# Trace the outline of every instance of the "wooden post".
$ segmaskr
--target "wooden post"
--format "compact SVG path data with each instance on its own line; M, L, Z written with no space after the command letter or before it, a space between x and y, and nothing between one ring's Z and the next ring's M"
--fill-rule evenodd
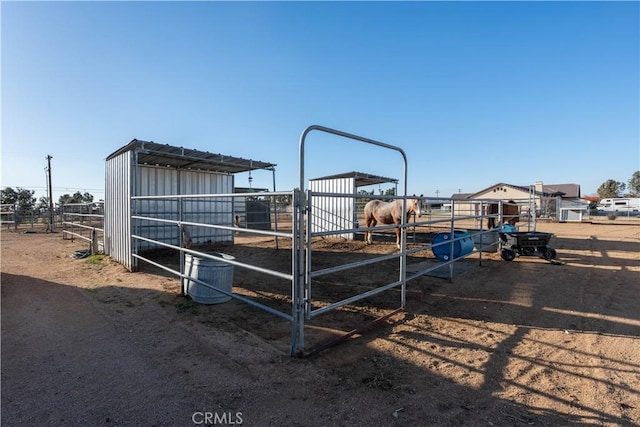
M91 231L91 255L95 255L97 254L99 250L98 245L97 232L95 228L94 227Z

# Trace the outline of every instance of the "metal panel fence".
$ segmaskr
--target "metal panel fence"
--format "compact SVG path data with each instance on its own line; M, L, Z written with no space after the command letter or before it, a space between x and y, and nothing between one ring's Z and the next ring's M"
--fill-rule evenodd
M305 348L304 331L305 321L348 304L394 289L400 289L399 310L405 307L407 282L418 278L431 271L444 267L449 267L449 278L453 278L453 264L471 253L448 257L447 261L424 267L414 266L408 274L407 256L434 249L440 245L450 245L450 253L455 254L454 246L462 239L454 232L464 226L472 237L481 237L495 232L484 227L485 220L491 215L501 222L505 221L502 201L481 200L460 202L448 199L441 200L451 207L446 211L430 211L429 216L408 221L404 214L399 225L380 225L375 228L355 227L359 212L349 208L336 208L336 206L356 207L356 200L366 196L331 187L331 192L312 190L304 193L304 140L309 131L321 131L394 150L401 153L404 189L403 196L377 196L387 200L401 200L404 208L411 197L406 195L407 159L403 151L397 147L322 127L312 126L304 131L300 139L300 187L290 192L254 193L242 194L224 191L232 178L211 181L204 186L202 177L191 175L181 178L181 173L164 172L158 168L150 168L140 173L126 174L132 181L107 181L106 203L122 203L115 212L108 205L105 214L106 226L130 228L129 242L119 241L119 245L127 245L134 268L140 260L179 277L183 280L183 293L186 279L273 314L291 322L291 355L300 354ZM254 299L237 294L189 276L185 272L184 254L212 259L260 274L276 277L290 283L290 311L286 312ZM372 255L354 262L317 267L314 263L314 238L353 236L368 231L391 231L397 228L401 229L400 251L383 255ZM190 235L194 244L225 241L233 242L236 233L273 237L278 248L278 239L290 240L291 260L290 269L283 271L233 259L222 258L188 246L185 236ZM337 301L316 300L313 285L323 286L320 278L359 268L375 269L388 262L398 263L398 280L378 284ZM234 200L256 196L272 207L274 222L268 229L257 227L237 227L233 210ZM147 255L143 250L157 248L172 251L179 256L179 267L172 267ZM293 207L290 224L283 224L288 231L280 231L277 221L278 200L291 200ZM416 240L416 233L437 230L450 232L451 238L445 242L436 244ZM313 220L316 215L330 211L335 218L330 227L317 227ZM138 163L126 152L114 167L112 173ZM487 207L491 202L498 205L497 213L489 214ZM480 263L485 243L481 238L478 249ZM107 232L105 246L114 248ZM118 213L111 222L107 212ZM412 247L407 246L408 236L413 236ZM139 190L135 195L130 192L133 187ZM495 246L498 242L491 242L485 246ZM147 167L138 165L139 171ZM329 199L333 205L326 205Z
M73 240L77 238L89 242L91 253L93 254L104 251L104 202L96 202L94 203L77 203L63 204L60 208L62 220L62 227L63 239L68 239Z
M8 229L11 228L17 229L18 222L16 216L17 206L14 204L0 204L0 225L6 225Z
M346 198L353 202L358 195L339 193L307 193L306 202L297 191L289 192L260 193L260 197L275 201L277 197L286 196L292 197L294 205L301 207L295 210L290 223L280 224L287 232L278 231L274 222L272 231L255 228L239 228L231 222L216 223L211 216L206 222L191 221L179 216L170 218L155 211L145 215L133 215L134 229L138 229L136 222L154 222L175 228L178 235L184 235L185 228L190 234L201 228L258 236L267 236L291 241L291 265L289 271L280 271L255 265L249 260L224 259L210 254L205 250L186 247L184 239L178 244L164 242L137 234L133 234L135 258L184 279L188 279L291 322L292 336L290 349L291 355L299 354L304 351L304 342L299 333L306 321L328 312L401 286L405 283L444 266L452 266L454 262L473 254L469 252L445 262L437 263L408 274L406 269L401 269L397 280L387 283L381 283L371 288L337 301L315 298L313 287L326 285L321 278L332 275L335 279L343 271L365 267L370 271L381 268L380 264L395 260L399 265L406 256L424 251L431 251L439 245L451 245L451 253L455 252L452 247L462 238L456 236L447 242L434 245L430 242L417 243L415 238L416 230L429 228L437 230L458 230L461 223L477 226L479 231L470 234L474 237L493 232L481 226L487 217L482 207L488 201L477 201L479 208L469 212L462 210L458 211L454 200L450 211L424 219L417 218L400 225L404 235L414 234L414 244L410 249L406 243L400 251L384 255L374 255L356 262L328 266L324 262L321 268L315 268L314 259L318 254L314 251L313 242L318 238L332 237L341 238L344 233L362 235L365 231L390 232L399 226L394 225L338 229L326 231L313 231L310 225L311 215L304 212L313 212L314 201L329 198ZM184 253L224 262L240 268L290 281L291 297L291 312L285 312L262 302L243 296L191 277L185 272ZM180 205L198 200L222 199L248 196L244 194L205 194L193 195L137 196L132 198L134 203L171 200ZM180 254L180 268L172 268L166 264L155 260L144 251L138 250L141 243L149 243L148 247L160 247ZM304 236L305 246L301 248L296 244L299 234ZM299 280L305 288L303 293L296 292ZM381 196L388 200L403 199L399 196ZM303 219L304 229L300 230L297 224L299 219ZM300 271L296 267L301 259L303 267ZM454 273L451 267L450 272L452 278Z
M482 253L498 245L498 240L482 238L496 233L495 230L490 230L483 225L487 218L485 206L489 203L483 200L465 201L463 209L458 209L455 200L441 199L452 207L447 211L433 212L420 218L413 217L412 220L399 225L378 225L370 228L364 227L315 231L313 227L307 228L305 271L305 290L307 297L306 315L310 318L379 293L402 285L403 281L409 281L453 263L475 253L480 253L480 264L482 260ZM448 261L417 270L409 276L399 277L398 282L384 283L361 294L317 308L313 308L312 283L315 279L342 271L368 266L372 269L379 268L374 265L391 260L400 262L403 256L426 251L431 252L436 248L446 245L451 245L450 253L455 254L454 246L465 238L472 238L478 241L477 249L457 257L451 257ZM363 241L365 232L375 232L379 238L398 228L407 236L403 241L412 241L414 247L408 249L406 244L396 253L379 256L373 256L357 262L314 269L313 262L313 239L321 237L340 237L347 233L361 234ZM427 231L450 232L452 237L445 242L433 244L429 242L421 242L416 237L417 232L423 233ZM320 193L308 192L309 211L314 212L313 206L316 201L331 198L355 199L355 196L342 193ZM387 196L366 196L371 199L383 199L387 201L407 199L413 197ZM500 223L506 220L501 212L495 215ZM465 230L467 235L460 236L453 232ZM453 269L449 270L449 279L453 279ZM365 224L363 219L359 224ZM365 196L357 195L360 199ZM498 205L503 202L495 201Z
M158 210L151 210L144 214L132 215L134 230L145 231L139 224L155 223L174 228L180 239L176 244L159 240L157 234L151 237L136 232L132 236L134 248L133 257L138 261L142 261L175 275L183 279L182 294L186 292L184 285L186 279L221 293L290 321L294 320L295 305L290 313L284 312L252 299L232 292L190 276L185 273L184 254L211 259L262 274L276 277L294 283L293 267L288 271L280 271L230 259L217 257L205 251L188 248L184 236L198 235L200 229L215 233L225 233L232 236L236 233L269 236L275 239L287 239L294 242L294 236L299 232L293 219L287 228L291 231L283 232L278 230L277 220L269 230L258 228L237 227L233 221L214 215L206 217L200 216L194 219L187 215L181 215L187 210L180 207L188 203L209 203L233 206L233 199L241 197L255 197L255 193L239 194L228 194L201 194L150 196L136 196L131 198L134 204L157 203L175 203L178 215L169 216ZM155 260L139 248L144 244L146 248L155 247L178 252L181 266L177 270ZM298 192L283 192L261 193L259 197L273 200L269 205L276 207L276 198L285 196L297 203L299 198ZM297 247L292 243L291 251L296 254Z

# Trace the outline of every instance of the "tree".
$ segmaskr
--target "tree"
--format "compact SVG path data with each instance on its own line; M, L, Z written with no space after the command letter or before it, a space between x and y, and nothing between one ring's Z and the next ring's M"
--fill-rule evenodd
M635 171L637 172L634 172L631 178L628 182L628 195L631 197L640 197L640 171Z
M371 200L373 198L369 197L359 197L357 198L356 199L356 208L359 212L363 209L367 202ZM374 190L371 190L371 192L369 192L365 190L359 190L357 194L364 196L373 196L374 194Z
M37 199L33 196L35 192L32 190L25 189L17 186L15 191L12 187L7 187L7 188L0 190L0 202L3 204L13 204L17 205L16 212L17 210L18 215L23 216L30 214L33 210Z
M286 195L280 195L275 197L277 206L282 207L288 206L291 205L292 201L292 196L289 194L284 194Z
M18 198L17 193L13 188L9 187L2 189L0 194L1 204L14 204L16 203Z
M602 199L605 198L611 198L620 197L620 196L626 187L625 183L619 182L612 179L609 179L602 184L601 184L597 191L598 196Z
M45 196L41 196L38 200L38 201L35 207L37 211L42 212L48 211L49 209L49 198Z
M65 194L59 197L58 203L62 205L62 204L77 203L93 203L94 196L87 192L83 194L78 191L71 196L69 194Z

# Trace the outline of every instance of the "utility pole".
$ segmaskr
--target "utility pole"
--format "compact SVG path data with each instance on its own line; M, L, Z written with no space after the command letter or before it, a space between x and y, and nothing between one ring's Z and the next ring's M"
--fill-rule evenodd
M48 189L49 213L49 231L51 232L55 231L54 215L53 202L52 185L51 174L51 162L52 156L47 155L46 160L47 158L47 167Z

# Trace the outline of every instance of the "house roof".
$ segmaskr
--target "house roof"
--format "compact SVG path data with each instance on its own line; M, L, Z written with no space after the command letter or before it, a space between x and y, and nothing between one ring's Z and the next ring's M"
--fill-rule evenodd
M531 192L532 190L535 196L549 197L559 196L567 198L580 198L580 188L578 184L567 184L545 185L542 186L542 192L538 191L532 186L520 186L504 183L498 183L474 193L466 194L464 198L460 195L453 194L452 198L463 199L472 199L484 193L502 187L507 187L527 193Z
M451 196L451 199L456 200L460 200L469 199L470 197L473 193L456 193Z
M472 199L484 193L503 187L508 187L524 192L528 193L530 191L528 187L517 186L515 185L504 183L498 183L483 189L477 192L469 194L467 198L468 199Z
M580 185L571 183L573 184L561 184L543 185L543 192L547 193L556 194L562 193L561 196L567 198L580 198Z
M261 169L274 171L276 164L266 162L220 154L215 154L204 151L156 143L152 141L145 141L135 139L106 157L107 161L125 152L132 151L137 152L137 164L144 164L166 166L181 169L188 169L203 170L221 173L231 174Z
M344 178L355 178L355 186L358 187L386 183L392 183L396 184L400 181L397 179L391 178L374 175L353 171L344 173L311 179L312 181L325 180Z

